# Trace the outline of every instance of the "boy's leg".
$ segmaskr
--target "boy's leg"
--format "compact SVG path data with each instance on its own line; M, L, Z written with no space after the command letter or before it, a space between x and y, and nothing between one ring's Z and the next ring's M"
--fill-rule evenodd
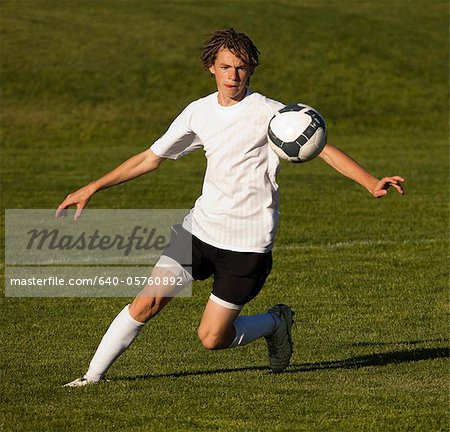
M126 306L116 317L110 325L102 339L91 361L87 373L83 376L91 381L97 382L103 378L109 368L126 349L131 345L147 322L158 314L168 303L172 299L169 297L156 298L150 297L143 297L138 295L131 304Z
M198 329L198 336L203 346L207 349L222 349L230 347L236 335L235 329L233 324L240 313L240 309L235 309L227 308L218 304L211 300L209 300L206 305L205 309L203 313L200 325Z
M216 349L231 348L250 343L264 336L268 346L270 367L275 372L280 372L288 366L293 351L291 333L294 311L287 305L277 305L273 307L266 313L249 316L238 316L244 305L258 295L272 267L272 258L271 253L245 253L223 250L210 246L204 248L213 261L215 266L214 280L212 292L204 312L199 329L199 337L205 347L209 349Z
M155 317L184 286L191 282L190 275L181 276L183 271L179 270L178 277L184 277L184 282L183 286L172 287L168 286L146 286L138 295L131 304L126 306L116 317L112 322L103 337L90 363L89 368L85 375L65 385L69 387L77 387L100 381L111 366L124 351L130 346L144 326L146 322ZM169 279L175 275L165 268L157 266L153 270L151 277L155 280L158 276L162 281L165 276Z
M220 304L215 301L210 299L206 305L198 331L199 338L206 349L220 349L231 348L250 343L262 337L271 335L279 324L280 320L277 316L268 312L263 314L248 316L239 316L240 308L231 305L224 306L224 303Z
M77 387L100 381L111 366L124 351L132 344L147 321L156 316L169 301L172 298L146 298L137 296L131 305L126 305L122 311L117 315L108 328L101 341L89 365L88 370L84 376L64 385L68 387ZM145 321L139 321L134 318L133 315L140 318L145 317Z
M264 336L267 342L269 363L273 372L281 372L288 366L293 352L291 333L294 311L288 306L279 304L273 307L267 312L262 314L246 316L239 316L241 307L231 304L218 300L220 303L210 299L207 304L198 331L199 338L205 348L213 350L231 348L248 344Z

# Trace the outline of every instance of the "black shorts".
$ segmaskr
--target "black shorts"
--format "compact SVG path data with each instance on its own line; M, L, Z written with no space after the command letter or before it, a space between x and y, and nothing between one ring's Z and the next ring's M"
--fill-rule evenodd
M171 239L169 245L162 254L173 259L183 266L191 275L194 280L204 280L211 276L214 277L212 292L213 300L218 299L231 307L235 305L239 309L257 295L263 287L264 283L272 268L272 252L261 253L247 252L239 252L217 248L202 241L187 231L180 225L174 225L171 230Z

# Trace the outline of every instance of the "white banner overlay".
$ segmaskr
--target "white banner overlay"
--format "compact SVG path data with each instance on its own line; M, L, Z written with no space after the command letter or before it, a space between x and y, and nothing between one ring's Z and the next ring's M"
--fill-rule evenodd
M152 269L148 267L59 267L46 266L32 267L14 267L8 266L5 271L5 297L134 297L144 290L143 296L154 297L190 297L192 293L191 284L180 276L172 273L152 274Z
M183 209L156 210L152 209L112 209L107 210L85 209L79 221L74 221L75 210L69 211L63 220L55 217L55 210L31 209L5 210L5 245L6 265L34 264L39 265L75 264L83 265L108 264L119 265L142 264L150 265L156 263L161 253L169 244L171 226L182 223L189 210Z
M192 246L190 228L185 217L190 211L186 209L152 210L145 209L109 210L86 209L78 221L74 220L75 210L67 211L63 219L55 217L55 210L31 209L5 210L5 273L6 279L5 296L12 297L133 297L145 289L143 296L158 297L191 296L191 284ZM174 234L184 232L182 239L170 245L170 253L176 256L171 268L158 266L154 268L161 255L169 245ZM181 224L188 229L183 231Z

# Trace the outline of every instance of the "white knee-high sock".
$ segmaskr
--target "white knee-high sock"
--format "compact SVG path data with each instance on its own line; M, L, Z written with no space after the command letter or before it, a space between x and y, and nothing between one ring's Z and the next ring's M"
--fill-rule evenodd
M89 368L85 376L88 380L97 381L103 377L109 368L114 362L131 344L137 336L142 328L145 324L133 319L130 314L127 305L116 317L112 322L107 330L100 343L90 363Z
M279 322L276 316L267 312L263 314L247 316L239 316L234 322L234 327L236 331L236 336L229 348L233 348L237 346L242 346L262 337L270 335L275 329Z

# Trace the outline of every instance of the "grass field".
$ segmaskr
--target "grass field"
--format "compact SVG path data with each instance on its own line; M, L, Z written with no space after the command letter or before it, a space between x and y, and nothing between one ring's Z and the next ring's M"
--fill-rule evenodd
M199 47L211 30L231 26L250 35L262 52L262 63L251 80L254 89L284 102L305 102L320 109L329 123L329 141L345 150L377 176L400 174L406 178L406 196L392 194L379 201L317 160L301 166L284 163L279 177L281 220L274 256L274 269L262 293L243 312L257 313L281 301L293 306L297 314L292 365L284 374L274 375L268 369L263 341L234 350L206 352L196 338L196 329L210 289L210 282L195 283L192 298L176 300L142 332L134 346L111 368L108 383L69 391L61 385L83 373L106 327L128 299L120 298L93 298L39 299L1 298L1 400L0 431L52 431L445 431L449 429L448 238L448 3L444 1L232 1L159 1L5 0L1 2L1 60L2 208L55 208L68 193L99 176L151 144L188 102L214 90L213 82L199 65ZM90 208L189 208L200 192L205 163L201 151L178 161L165 163L157 172L95 196Z

